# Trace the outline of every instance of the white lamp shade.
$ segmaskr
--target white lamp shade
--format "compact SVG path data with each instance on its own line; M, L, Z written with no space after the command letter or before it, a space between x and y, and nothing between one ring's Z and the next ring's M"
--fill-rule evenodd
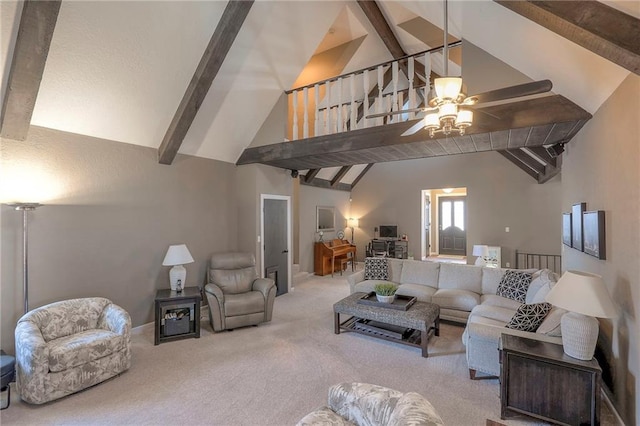
M462 86L462 79L458 77L443 77L434 79L434 85L436 92L437 96L442 99L457 99L460 93Z
M353 228L358 228L359 226L359 220L354 218L350 218L349 220L348 218L348 227Z
M456 126L469 126L472 124L473 120L473 112L469 110L459 110L458 113L455 123Z
M546 296L546 301L561 308L574 312L593 317L608 318L616 317L616 310L605 286L601 276L584 272L576 271L566 271Z
M430 128L434 128L436 129L440 127L440 123L438 115L436 112L435 112L427 114L424 118L424 124L425 128L429 129Z
M439 106L438 115L441 121L442 120L448 118L456 118L458 113L458 108L456 104L450 103L446 103Z
M179 245L171 245L168 250L163 261L162 266L170 266L181 265L194 262L194 260L185 244L181 244Z
M473 248L473 253L472 251L473 256L479 256L483 257L484 256L488 256L489 253L487 245L474 245Z

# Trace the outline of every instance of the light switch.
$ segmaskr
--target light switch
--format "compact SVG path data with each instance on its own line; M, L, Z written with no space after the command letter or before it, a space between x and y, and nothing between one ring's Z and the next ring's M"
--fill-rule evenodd
M505 265L506 268L509 268L510 266L510 262L506 262Z
M261 237L259 234L257 237L257 243L260 243L261 241Z
M505 232L508 232L506 233L510 232L510 228L509 227L505 227Z

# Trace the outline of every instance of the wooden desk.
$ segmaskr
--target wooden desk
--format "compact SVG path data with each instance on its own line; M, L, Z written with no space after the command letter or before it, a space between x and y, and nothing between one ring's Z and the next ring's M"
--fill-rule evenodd
M354 268L356 253L356 246L345 240L334 239L330 242L316 242L314 246L314 271L316 275L323 276L329 274L333 275L336 270L336 266L342 268L342 265L346 263L339 260L341 258L345 258L352 257L352 268Z
M599 425L600 401L600 385L601 369L595 359L584 361L573 358L565 354L561 345L510 335L502 334L500 351L501 367L501 418L505 419L509 414L523 414L554 423L566 425Z

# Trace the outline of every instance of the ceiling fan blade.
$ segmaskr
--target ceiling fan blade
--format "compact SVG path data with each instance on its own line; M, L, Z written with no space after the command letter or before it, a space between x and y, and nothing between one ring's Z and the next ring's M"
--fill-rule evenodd
M420 120L412 126L401 135L402 136L408 136L412 135L416 133L420 130L424 128L424 120Z
M423 112L431 110L435 110L435 108L415 108L411 109L407 109L403 110L393 111L383 113L379 113L371 114L364 117L368 119L371 118L375 118L393 115L397 115L406 113L417 112Z
M532 82L489 91L468 97L476 100L474 104L485 103L503 100L524 96L538 94L547 92L552 89L552 82L549 80L542 80L540 81Z

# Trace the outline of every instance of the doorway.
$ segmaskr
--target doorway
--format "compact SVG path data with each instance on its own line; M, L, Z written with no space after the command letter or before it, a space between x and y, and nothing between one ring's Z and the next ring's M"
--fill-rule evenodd
M282 196L261 194L261 217L262 255L261 267L262 271L261 276L272 279L276 282L277 291L276 296L288 293L291 276L291 205L289 196Z
M440 197L438 200L439 219L438 223L439 235L439 255L449 255L466 256L466 196L452 196L450 197Z

